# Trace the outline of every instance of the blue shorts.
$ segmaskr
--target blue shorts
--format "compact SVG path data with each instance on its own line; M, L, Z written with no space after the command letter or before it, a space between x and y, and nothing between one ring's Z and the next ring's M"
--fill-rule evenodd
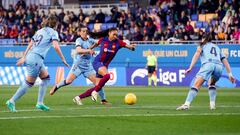
M26 58L25 64L26 62L27 75L33 77L37 78L39 76L40 72L46 70L46 68L43 62L44 61L42 57L40 55L32 53L29 53Z
M99 68L104 66L108 68L108 66L106 66L102 63L104 62L95 62L94 60L93 65L93 67L96 72L96 77L99 78L103 78L103 76L99 74L98 73Z
M83 65L81 64L73 64L69 73L71 73L75 75L77 77L81 75L82 73L84 77L87 78L91 75L95 75L96 72L94 70L92 66L92 64Z
M196 76L199 77L203 78L206 82L207 81L211 78L212 78L217 81L218 81L222 74L223 66L220 64L210 63L206 63L202 65L199 71Z

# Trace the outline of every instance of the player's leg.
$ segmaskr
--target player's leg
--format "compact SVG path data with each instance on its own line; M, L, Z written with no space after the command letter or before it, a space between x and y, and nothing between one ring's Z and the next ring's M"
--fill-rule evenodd
M152 75L152 79L154 83L155 88L157 85L157 78L156 71L155 69Z
M152 78L152 70L150 66L148 66L148 86L151 86Z
M186 98L185 103L181 106L180 106L175 110L186 110L190 108L190 105L196 96L197 96L198 92L198 91L204 82L205 80L201 77L196 77L194 84L190 89Z
M16 92L6 103L6 104L8 108L11 112L17 112L16 108L15 107L15 102L21 98L28 90L30 88L33 86L36 79L35 77L27 76L25 82L23 82Z
M53 87L50 91L50 95L53 95L56 91L62 87L66 86L72 83L77 77L78 76L81 74L81 70L80 69L77 65L73 65L66 79L55 85Z
M209 78L208 87L209 91L210 109L212 110L216 109L216 105L215 101L216 103L217 90L215 85L217 81L218 81L221 76L223 68L221 65L217 65L216 63L214 70L214 71L210 79Z
M45 105L44 104L44 97L46 93L47 87L50 80L50 77L47 71L44 67L44 64L43 66L40 73L39 77L40 77L42 81L41 82L39 85L38 99L37 101L36 108L39 109L46 111L48 111L50 108Z

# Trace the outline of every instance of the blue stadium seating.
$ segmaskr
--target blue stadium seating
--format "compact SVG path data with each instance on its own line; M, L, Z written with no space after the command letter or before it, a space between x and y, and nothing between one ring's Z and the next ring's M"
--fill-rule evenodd
M192 16L191 14L191 20L194 21L198 21L198 15L197 14L193 14Z

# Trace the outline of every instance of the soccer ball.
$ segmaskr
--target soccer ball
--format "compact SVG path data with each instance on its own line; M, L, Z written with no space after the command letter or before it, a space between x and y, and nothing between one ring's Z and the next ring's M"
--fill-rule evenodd
M136 95L133 93L130 93L126 94L124 101L125 101L125 104L132 105L136 103L137 99Z

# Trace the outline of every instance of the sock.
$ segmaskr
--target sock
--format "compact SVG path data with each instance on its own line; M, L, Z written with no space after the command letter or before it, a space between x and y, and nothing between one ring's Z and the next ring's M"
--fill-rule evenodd
M211 86L207 89L209 89L209 95L210 103L214 103L215 104L216 99L216 95L217 91L216 93L216 87L215 86Z
M43 102L46 91L48 83L50 80L50 76L48 75L47 77L42 79L42 81L39 86L38 99L37 104L43 104Z
M91 96L91 94L94 90L96 86L87 90L83 93L79 95L80 99L81 99Z
M151 86L151 81L152 81L151 77L148 77L148 86Z
M106 100L105 93L104 89L101 89L98 93L101 99L102 100Z
M196 96L197 96L198 90L197 88L192 87L190 91L189 89L189 92L185 102L186 105L190 106L191 103Z
M152 79L154 83L154 86L157 86L157 78L155 74L153 76L152 74Z
M28 89L32 87L34 84L35 83L31 83L27 81L25 81L18 89L15 94L14 94L10 100L11 103L14 103L19 99L26 93Z
M95 88L95 92L96 90L97 92L101 90L101 89L110 78L110 74L106 74L106 76L105 74L101 80L100 80L98 84Z
M66 80L65 80L61 81L61 82L57 84L57 89L61 88L62 87L70 84L71 83L66 83Z

